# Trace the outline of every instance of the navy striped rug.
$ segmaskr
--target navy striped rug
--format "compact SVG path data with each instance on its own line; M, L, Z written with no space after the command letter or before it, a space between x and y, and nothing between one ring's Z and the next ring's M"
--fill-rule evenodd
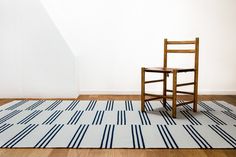
M192 113L192 105L186 105L178 109L177 118L173 119L171 116L171 102L163 109L162 102L158 101L146 102L145 106L146 112L140 112L140 101L114 101L110 100L106 101L98 101L94 100L88 101L64 101L60 100L54 101L13 101L0 107L0 148L21 148L25 147L34 148L236 148L236 107L221 101L204 101L199 103L198 108L198 112Z

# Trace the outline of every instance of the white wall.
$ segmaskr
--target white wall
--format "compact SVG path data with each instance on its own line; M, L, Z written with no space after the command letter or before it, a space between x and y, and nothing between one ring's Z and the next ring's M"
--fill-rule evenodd
M75 88L79 86L80 93L112 93L116 94L123 93L140 93L140 67L145 66L161 66L163 55L163 39L193 39L200 36L200 57L199 92L206 94L236 94L236 69L235 55L236 17L235 0L165 0L89 0L85 1L71 0L41 0L41 4L36 0L1 0L0 13L1 30L0 43L1 76L0 80L1 88L0 96L32 96L43 95L54 96L74 96L77 90Z
M236 15L236 0L221 0L217 1L213 0L158 0L103 0L99 1L95 0L80 1L74 0L69 1L65 0L42 0L51 17L70 46L74 54L79 57L80 89L81 93L139 93L140 89L140 66L161 66L163 55L163 38L178 39L193 39L200 36L200 62L199 87L200 93L211 94L236 94L236 66L235 57Z
M19 97L78 97L78 85L75 74L76 68L75 58L66 43L49 17L46 11L39 0L1 0L0 3L0 75L1 73L0 82L0 98Z

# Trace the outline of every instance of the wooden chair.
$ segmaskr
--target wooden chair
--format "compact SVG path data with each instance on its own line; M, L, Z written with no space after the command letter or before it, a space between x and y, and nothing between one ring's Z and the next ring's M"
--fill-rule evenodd
M149 68L142 67L141 72L141 111L145 111L144 107L145 101L157 100L158 99L163 99L163 106L165 107L166 103L166 99L172 99L172 117L175 118L176 116L176 109L178 106L185 105L191 103L193 103L193 111L196 112L197 110L198 85L198 78L199 46L199 38L194 39L196 40L188 41L170 41L166 39L164 39L164 65L163 67L159 67ZM194 68L168 68L167 65L167 54L169 53L192 53L196 56L194 58L195 63L194 64ZM161 95L146 93L145 92L145 84L151 83L155 83L158 82L163 82L163 94ZM193 72L194 74L194 81L192 82L177 84L177 75L178 73L182 73L185 72ZM186 102L178 104L176 104L177 98L177 93L193 95L193 100L191 101ZM146 81L145 78L145 74L146 72L153 73L162 73L163 75L163 79ZM193 45L195 49L169 49L168 46L173 44L184 45L189 44ZM168 91L167 86L167 78L169 74L173 74L173 89ZM177 90L177 87L188 86L188 85L193 85L195 89L191 92L181 91ZM171 92L172 96L167 95L167 92ZM147 98L146 100L145 96L149 96L148 100Z

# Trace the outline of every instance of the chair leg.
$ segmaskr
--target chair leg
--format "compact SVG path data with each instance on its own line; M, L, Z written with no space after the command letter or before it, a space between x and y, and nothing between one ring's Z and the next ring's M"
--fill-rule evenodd
M196 75L198 74L195 74L194 85L194 99L193 108L193 112L197 112L197 108L198 98L198 80Z
M166 107L166 93L167 79L167 75L165 72L163 75L163 81L164 79L163 84L163 106Z
M177 108L176 104L177 90L177 85L176 87L177 83L177 72L175 69L173 72L173 90L172 105L172 117L175 118L176 118L176 108Z
M145 69L143 66L141 69L141 110L142 112L146 109L144 109L145 99Z

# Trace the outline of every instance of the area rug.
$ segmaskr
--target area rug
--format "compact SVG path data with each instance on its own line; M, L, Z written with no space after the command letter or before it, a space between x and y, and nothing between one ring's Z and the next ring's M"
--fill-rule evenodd
M140 101L114 101L110 100L104 101L98 101L94 100L88 101L80 101L76 100L72 101L64 100L49 101L41 100L24 100L20 101L14 101L0 106L0 147L3 148L236 148L236 107L223 101L205 101L199 102L198 108L198 112L192 113L192 105L186 105L177 109L177 118L173 119L171 116L171 103L170 101L164 109L161 101L146 102L145 106L146 112L140 112Z

